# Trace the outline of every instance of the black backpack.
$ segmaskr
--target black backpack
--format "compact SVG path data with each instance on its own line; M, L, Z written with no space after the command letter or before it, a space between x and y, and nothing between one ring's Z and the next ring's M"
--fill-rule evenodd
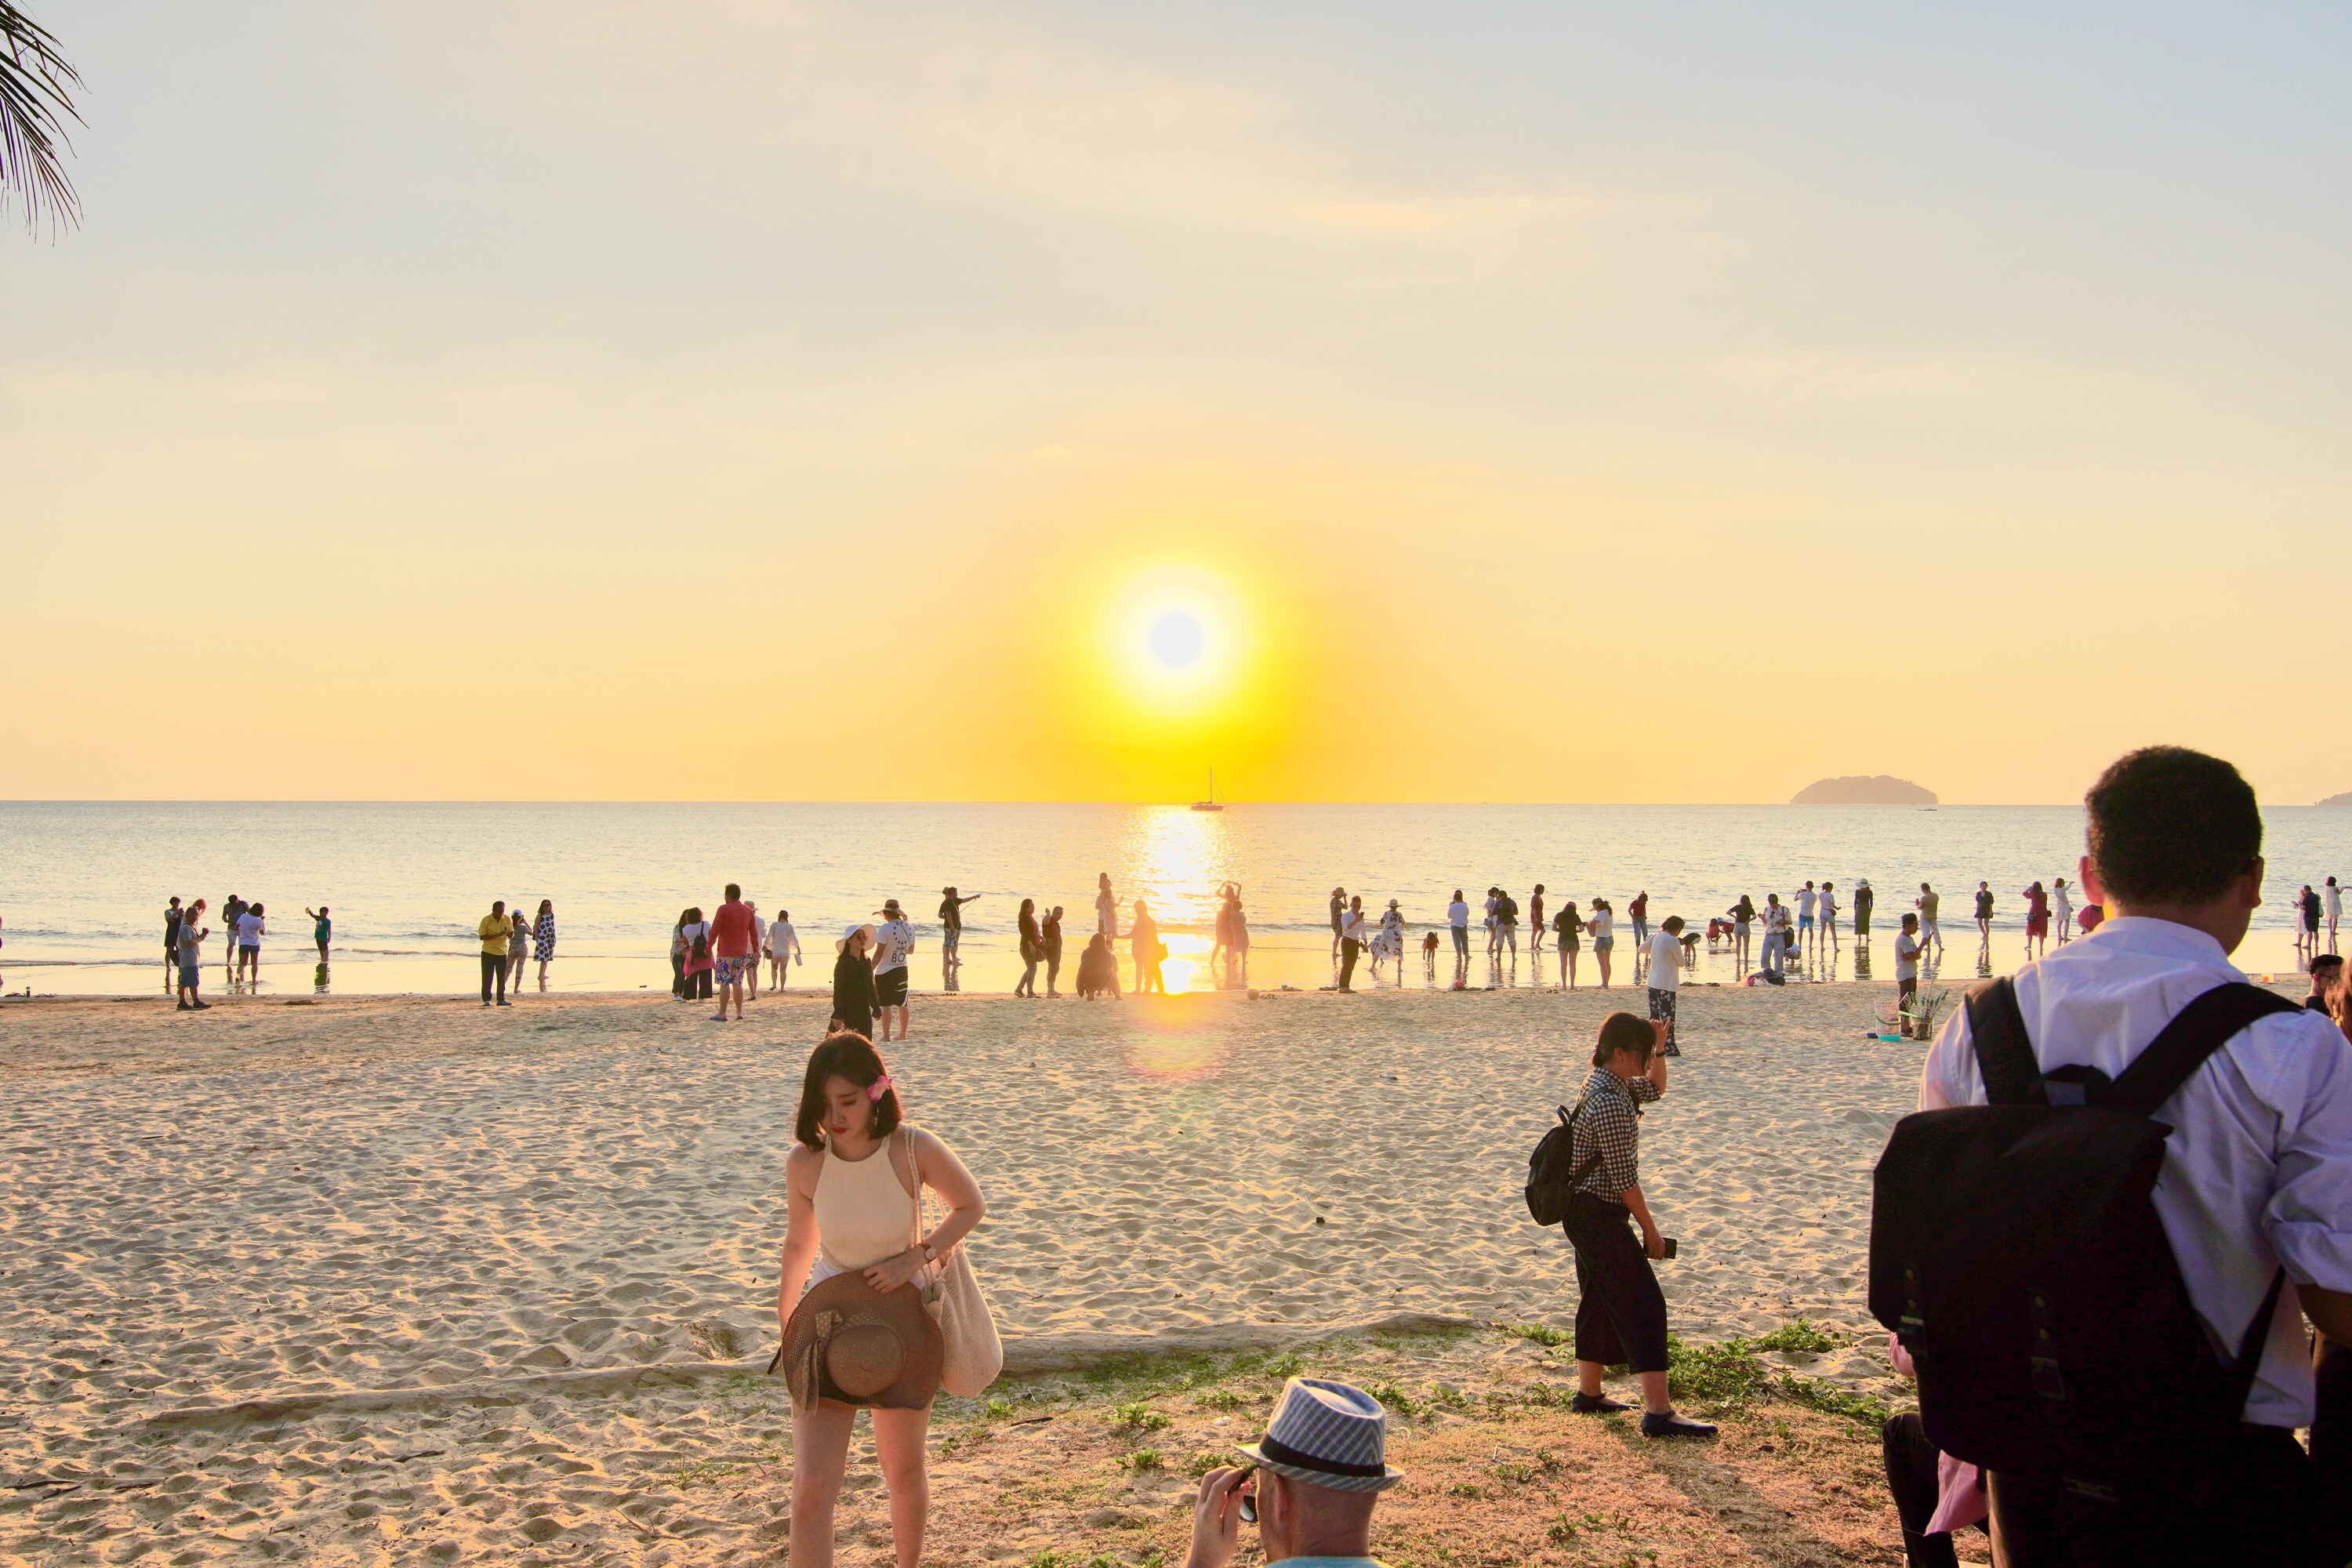
M709 958L709 949L708 935L708 926L699 926L691 942L691 955L693 963L699 963Z
M1564 1107L1556 1107L1559 1123L1547 1131L1529 1158L1526 1199L1532 1219L1540 1226L1549 1226L1563 1222L1573 1194L1597 1165L1601 1156L1597 1150L1581 1164L1571 1169L1574 1122L1585 1106L1581 1099L1574 1112Z
M1971 1033L1991 1104L1914 1113L1899 1121L1874 1171L1868 1306L1916 1361L1926 1435L1942 1450L1991 1470L2059 1477L2074 1495L2102 1500L2173 1490L2188 1498L2235 1439L2280 1292L2280 1274L2229 1363L2216 1353L2194 1310L2151 1195L2171 1128L2149 1119L2218 1047L2262 1016L2295 1010L2289 1000L2242 982L2211 988L2182 1010L2116 1079L2083 1065L2041 1072L2010 980L1976 985L1966 1001Z

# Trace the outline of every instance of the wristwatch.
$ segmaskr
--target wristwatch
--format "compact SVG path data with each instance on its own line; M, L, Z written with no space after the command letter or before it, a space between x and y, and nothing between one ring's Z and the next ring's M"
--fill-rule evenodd
M931 1241L925 1239L920 1244L920 1249L927 1263L935 1265L938 1261L938 1255Z

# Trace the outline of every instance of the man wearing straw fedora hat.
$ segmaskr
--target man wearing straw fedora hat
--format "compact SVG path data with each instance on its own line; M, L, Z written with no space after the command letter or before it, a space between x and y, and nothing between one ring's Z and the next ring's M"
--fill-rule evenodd
M1241 1467L1212 1469L1201 1482L1187 1568L1226 1568L1235 1555L1241 1523L1257 1523L1265 1562L1300 1568L1380 1568L1370 1553L1370 1531L1377 1494L1404 1479L1385 1464L1385 1410L1370 1394L1343 1383L1294 1377L1287 1382L1261 1441L1240 1447ZM1263 1471L1254 1492L1243 1489L1254 1474Z

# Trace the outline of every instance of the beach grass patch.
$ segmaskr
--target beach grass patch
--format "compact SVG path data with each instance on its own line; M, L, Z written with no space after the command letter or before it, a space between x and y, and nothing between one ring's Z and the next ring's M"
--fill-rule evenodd
M1892 1414L1892 1407L1884 1400L1872 1395L1849 1392L1827 1382L1784 1373L1772 1385L1775 1394L1828 1415L1842 1416L1874 1429L1883 1426Z
M991 1419L1007 1419L1015 1413L1016 1407L1013 1400L1001 1396L993 1396L988 1399L983 1408L985 1415Z
M1529 1323L1500 1325L1506 1334L1549 1348L1568 1344L1573 1336L1569 1332L1546 1324Z
M1366 1391L1390 1411L1402 1415L1412 1415L1418 1413L1421 1406L1410 1393L1392 1379L1384 1379L1372 1384Z
M1285 1381L1300 1373L1305 1363L1297 1352L1294 1351L1286 1352L1265 1363L1262 1370L1265 1376L1280 1381Z
M1750 1341L1735 1337L1712 1345L1694 1345L1671 1333L1668 1337L1669 1388L1695 1402L1722 1411L1741 1411L1769 1388L1769 1375Z
M1184 1470L1188 1476L1196 1479L1206 1475L1212 1469L1235 1463L1234 1458L1216 1450L1200 1449L1193 1452L1185 1462Z
M1164 1457L1158 1448L1145 1447L1131 1452L1122 1458L1120 1463L1123 1468L1135 1473L1154 1472L1164 1467Z
M1823 1353L1838 1348L1837 1341L1805 1319L1796 1319L1752 1342L1758 1349L1790 1353Z
M1243 1396L1229 1389L1214 1388L1197 1395L1193 1404L1213 1410L1230 1411L1239 1409L1246 1403Z
M1131 1430L1147 1431L1162 1429L1171 1425L1171 1418L1141 1400L1135 1400L1115 1405L1113 1413L1117 1425Z

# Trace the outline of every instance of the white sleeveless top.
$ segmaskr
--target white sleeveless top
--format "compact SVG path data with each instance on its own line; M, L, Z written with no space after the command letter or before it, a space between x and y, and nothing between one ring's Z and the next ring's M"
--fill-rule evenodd
M819 1262L823 1275L867 1268L907 1249L917 1225L917 1202L901 1182L893 1148L902 1135L895 1132L866 1158L854 1162L839 1158L828 1146L813 1200L820 1237Z

